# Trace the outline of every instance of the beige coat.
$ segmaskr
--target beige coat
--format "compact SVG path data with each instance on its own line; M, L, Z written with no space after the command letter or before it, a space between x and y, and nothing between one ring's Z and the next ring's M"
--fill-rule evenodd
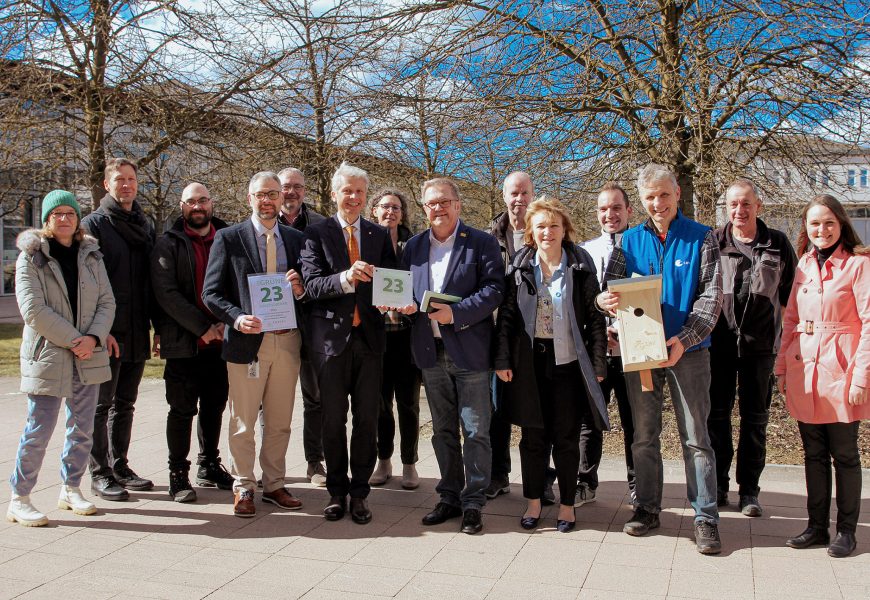
M85 384L100 384L110 379L109 358L105 345L115 315L115 301L97 241L88 235L81 241L78 257L79 278L77 323L72 322L73 316L66 287L59 263L49 255L48 240L37 230L26 230L17 237L17 245L21 252L16 263L16 294L19 308L25 323L20 351L21 391L29 394L72 397L73 368L77 369L80 381ZM93 335L100 340L90 360L78 360L70 349L74 339L83 335Z
M854 407L847 402L851 384L867 388L870 383L870 255L849 255L840 245L820 270L814 252L806 253L799 261L790 298L784 316L781 348L774 371L777 377L785 377L787 409L795 419L807 423L847 423L870 418L870 402Z

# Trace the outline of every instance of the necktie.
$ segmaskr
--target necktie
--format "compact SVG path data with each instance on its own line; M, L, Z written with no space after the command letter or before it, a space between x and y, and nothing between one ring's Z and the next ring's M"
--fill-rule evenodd
M277 270L277 256L276 245L273 231L266 231L266 273L275 273Z
M354 235L354 225L348 225L345 229L348 234L348 252L351 266L360 259L359 250ZM358 307L355 305L354 309L353 326L356 327L361 323ZM357 284L354 281L354 286Z
M357 261L359 260L359 248L356 244L356 239L353 235L353 225L349 225L343 229L347 232L347 254L350 258L351 267ZM359 308L354 304L353 311L353 326L355 327L359 325L361 321L359 317ZM352 284L356 287L356 281Z

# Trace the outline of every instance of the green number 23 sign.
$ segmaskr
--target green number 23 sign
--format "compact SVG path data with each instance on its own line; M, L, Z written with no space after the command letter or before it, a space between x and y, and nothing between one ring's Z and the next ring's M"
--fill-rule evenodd
M261 299L261 303L278 302L284 299L282 287L278 286L272 286L270 287L261 287L260 291L263 295Z
M377 306L399 308L407 306L413 303L413 289L411 275L409 271L393 269L386 269L375 267L373 275L373 291L372 305Z

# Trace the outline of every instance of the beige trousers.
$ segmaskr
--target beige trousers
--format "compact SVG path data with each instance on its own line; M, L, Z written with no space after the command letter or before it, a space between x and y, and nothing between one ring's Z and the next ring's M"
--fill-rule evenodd
M285 459L289 442L296 386L300 368L301 335L297 329L280 335L270 333L265 334L258 353L259 377L249 377L249 364L227 363L229 383L229 449L231 457L231 473L235 477L234 492L243 488L253 491L257 487L254 466L256 453L255 432L261 407L263 415L262 441L259 455L264 492L270 492L284 487Z

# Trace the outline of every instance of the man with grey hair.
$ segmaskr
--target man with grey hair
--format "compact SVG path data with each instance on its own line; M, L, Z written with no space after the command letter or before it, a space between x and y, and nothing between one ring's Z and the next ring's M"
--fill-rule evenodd
M299 262L303 237L301 233L277 222L281 201L281 182L273 172L259 172L250 181L247 195L252 214L250 219L217 232L210 253L202 294L204 305L225 327L222 357L226 362L229 384L229 449L232 461L231 472L234 477L234 515L241 517L255 516L254 495L257 481L253 471L256 457L254 432L262 406L262 438L259 460L262 470L263 500L286 510L300 509L302 503L284 488L285 458L289 442L294 396L299 371L302 337L301 328L264 332L262 320L252 314L252 302L248 282L248 275L267 273L282 273L291 285L292 293L299 300L304 294ZM303 324L299 303L295 303L296 321L300 328Z
M373 516L366 501L370 491L369 480L374 470L377 456L377 424L380 405L382 362L387 343L383 315L372 304L372 279L375 267L394 268L397 262L388 230L360 217L366 204L368 177L365 171L342 162L332 178L332 197L338 211L333 217L306 227L302 266L306 290L310 298L308 351L317 372L322 410L324 452L327 469L326 486L331 497L323 513L327 520L340 520L348 510L347 499L350 495L350 511L353 522L367 524ZM346 426L349 408L353 419L353 429L348 453Z
M710 410L710 336L719 314L722 301L719 249L711 229L683 216L679 208L680 189L672 171L663 165L650 164L640 170L637 183L640 199L650 219L626 231L612 253L605 276L605 281L640 275L662 275L662 313L668 358L652 371L653 390L647 391L642 388L638 371L626 373L625 377L634 424L633 456L636 475L636 502L634 514L624 527L625 534L638 536L660 526L663 485L663 466L660 448L664 384L667 379L678 423L684 459L688 498L695 513L695 538L698 551L704 554L721 553L718 525L715 460L707 431L707 420ZM602 310L614 314L619 304L619 295L605 290L595 300Z
M794 250L784 233L768 227L758 216L763 207L755 184L747 179L737 179L728 187L725 197L725 210L728 222L714 232L720 251L724 294L721 314L713 331L710 351L711 367L711 411L707 422L711 443L716 456L717 484L717 502L720 507L728 504L729 472L734 454L731 420L735 399L739 396L740 424L736 471L739 498L737 507L746 517L762 516L759 481L766 459L766 430L772 393L772 373L780 338L782 314L790 295L797 261Z
M308 465L306 476L311 483L319 487L326 486L326 472L323 464L324 458L322 438L322 413L316 372L306 351L303 347L300 375L300 384L303 402L303 450ZM308 225L322 221L325 217L314 211L305 203L306 188L304 173L297 168L289 167L279 171L278 176L281 182L282 200L281 212L278 218L279 223L289 226L303 233Z
M526 208L534 199L534 186L528 173L516 171L509 174L503 182L503 200L505 204L505 210L494 217L489 226L489 233L495 237L499 244L503 261L506 269L517 250L523 246ZM491 481L485 492L487 499L495 499L498 495L509 493L510 489L509 477L511 469L510 448L511 424L500 409L500 402L502 382L493 376L493 392L495 408L492 417L490 429L490 437L492 449L492 458ZM553 504L552 484L556 475L548 469L547 484L544 495L544 503Z

